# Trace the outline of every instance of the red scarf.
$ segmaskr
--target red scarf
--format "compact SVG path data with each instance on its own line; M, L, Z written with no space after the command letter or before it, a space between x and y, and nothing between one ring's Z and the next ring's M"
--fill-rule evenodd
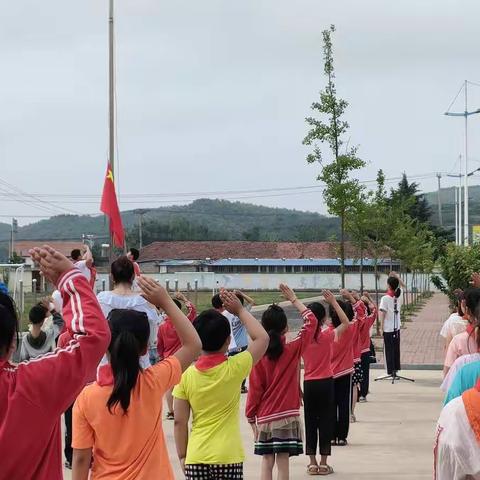
M466 328L466 332L467 332L469 336L474 333L475 329L475 327L470 323L469 323Z
M216 354L205 355L201 355L195 363L196 368L201 371L205 371L215 367L227 360L226 354L222 353L214 353Z
M394 296L395 298L395 292L393 290L389 289L388 289L386 293L386 295L387 295L393 298Z

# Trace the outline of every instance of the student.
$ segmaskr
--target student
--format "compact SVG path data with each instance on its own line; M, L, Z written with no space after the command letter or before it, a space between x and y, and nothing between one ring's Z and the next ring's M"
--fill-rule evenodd
M230 349L228 353L229 356L233 356L244 351L248 348L248 335L245 327L241 321L237 316L232 316L231 322L232 334L237 348ZM236 289L234 293L249 312L254 305L254 300L246 294ZM249 392L246 386L246 379L244 379L241 388L241 393L245 394Z
M476 386L449 402L443 409L438 422L436 443L434 451L434 480L463 480L480 478L480 379Z
M365 292L361 299L365 306L367 311L367 315L363 324L360 330L361 360L362 374L362 382L360 383L359 402L366 402L369 391L370 366L371 348L371 340L370 331L377 318L377 312L376 307L372 300L371 295L367 292Z
M466 331L455 336L452 340L448 348L444 363L444 376L446 376L450 368L458 357L467 354L476 353L479 351L477 343L478 332L472 323L475 321L475 312L480 302L480 288L470 288L464 291L465 298L462 307L469 321Z
M331 441L333 437L334 413L334 386L332 365L333 343L339 340L350 324L347 317L330 291L325 291L323 295L326 302L335 309L341 322L339 326L333 330L324 325L328 315L323 305L318 302L310 303L308 307L316 317L318 322L312 341L303 352L304 370L304 406L306 441L306 453L310 458L310 463L307 468L307 474L312 475L325 475L333 473L333 468L327 464L328 458L331 454ZM316 458L318 446L321 457L319 465Z
M382 296L379 307L379 317L383 334L384 344L384 353L388 375L394 375L401 370L400 353L400 337L401 319L400 315L402 303L402 291L401 286L405 286L397 272L391 272L387 280L388 289L386 295Z
M179 459L187 480L243 480L243 468L244 454L240 432L239 414L240 386L244 378L250 373L252 366L261 359L268 346L268 335L253 316L244 308L237 297L231 292L221 289L220 298L225 308L243 322L251 339L247 350L233 357L226 356L230 340L231 332L229 323L225 316L213 309L202 312L195 321L194 325L202 341L202 354L195 363L186 370L179 385L174 390L175 425L174 429L176 446ZM193 416L191 433L187 432L191 412Z
M93 268L93 256L90 249L88 245L83 245L84 253L79 249L75 249L71 251L71 257L74 264L81 272L87 279L93 290L95 284L96 270L95 271L95 275L92 275Z
M176 353L181 346L180 340L173 324L167 315L158 330L157 341L157 351L159 359L163 360ZM187 318L192 322L196 319L196 307L180 292L176 292L173 301L181 311L182 307L182 303L184 303L187 309ZM167 420L174 420L174 414L172 388L166 394L167 405L168 409L166 416Z
M63 297L63 315L72 338L67 347L15 366L9 363L9 358L14 348L17 324L15 310L6 306L6 301L1 301L0 312L0 406L0 419L1 479L61 480L63 476L61 459L60 416L74 400L90 375L94 372L109 343L110 333L102 312L86 278L60 253L47 246L29 251L34 262L40 265L40 269L45 278L57 286ZM19 431L25 428L28 434L20 435Z
M138 281L143 296L151 303L164 310L174 325L182 345L174 355L145 370L140 367L139 358L147 351L150 334L150 327L146 313L132 310L111 310L108 319L112 337L108 350L109 366L100 369L97 381L84 389L75 402L73 413L73 479L78 480L99 479L146 480L157 479L173 480L174 476L169 459L162 427L162 410L163 396L167 390L180 381L181 374L197 356L201 347L200 340L191 323L176 306L166 290L152 279L140 277ZM94 461L90 478L89 472L92 459L92 449Z
M449 370L447 374L444 378L440 388L443 392L447 393L455 380L458 372L466 365L475 362L480 361L480 353L474 353L472 354L467 354L457 358Z
M255 445L255 454L262 455L261 480L272 479L273 467L277 465L279 479L284 480L289 478L289 457L303 454L303 449L300 414L299 368L301 356L312 340L318 323L314 314L302 303L298 300L294 292L287 285L281 284L280 289L284 297L294 305L301 314L305 322L298 335L290 343L285 339L288 328L287 316L279 305L271 305L262 315L262 326L268 332L270 340L266 354L254 368L250 376L250 387L247 399L246 415L254 431Z
M23 336L22 341L20 355L20 360L23 361L35 358L53 351L56 346L56 340L65 325L61 314L56 311L52 302L47 298L38 303L32 307L29 313L30 331ZM51 314L52 322L48 328L42 329L46 320Z
M478 379L480 379L480 361L475 361L464 365L457 373L447 393L444 402L444 406L452 400L460 396L467 390L474 387Z
M352 303L341 300L338 303L346 315L350 322L350 326L346 332L333 344L332 363L335 395L334 418L334 434L332 442L333 445L346 446L349 431L349 427L351 400L351 378L354 370L353 353L353 346L357 333L357 324L354 320L354 312ZM329 312L331 323L330 328L335 329L339 327L341 323L340 318L335 309L330 307Z
M454 291L455 299L455 310L447 319L444 323L440 332L440 336L444 339L445 345L444 343L445 352L447 351L450 343L454 336L464 332L468 325L468 320L464 317L464 313L461 306L464 296L463 291L459 290Z
M346 299L351 303L354 311L355 335L353 342L353 356L354 368L352 376L351 405L350 423L356 423L355 409L359 394L360 386L363 381L363 372L361 364L361 353L362 345L361 332L364 327L366 316L366 307L358 293L354 291L342 290L341 292Z
M157 333L161 319L156 308L147 301L145 297L133 290L133 282L135 278L133 263L125 256L121 256L111 264L111 274L113 279L114 287L113 291L108 291L100 292L97 297L106 318L113 309L129 309L145 313L149 321L150 329L149 350L141 357L141 364L142 368L147 368L152 364L154 364L157 356Z
M139 250L135 248L130 248L130 249L127 254L127 258L132 262L134 269L135 277L139 277L141 274L141 270L137 262L138 258L139 258L140 254Z
M233 332L234 315L229 312L224 306L219 292L212 297L211 302L213 308L220 313L226 317L229 322L232 333ZM235 336L232 334L230 339L230 343L228 347L228 351L236 351L237 347Z

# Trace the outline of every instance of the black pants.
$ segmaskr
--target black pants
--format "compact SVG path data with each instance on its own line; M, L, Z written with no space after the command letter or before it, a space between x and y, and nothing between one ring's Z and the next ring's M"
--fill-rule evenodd
M350 374L334 379L334 394L335 398L334 415L335 424L334 433L334 439L339 440L346 440L349 432L351 395L351 374Z
M228 353L228 357L232 357L247 350L248 346L243 346L245 347L238 347L237 350L232 351ZM246 378L245 378L242 383L241 387L242 389L246 387Z
M72 463L73 451L71 444L72 444L72 416L73 404L64 412L65 426L65 441L64 452L66 460L70 463Z
M395 332L383 332L384 344L384 355L387 367L387 372L390 376L395 372L401 370L400 357L400 331L396 330Z
M361 363L363 375L363 380L360 385L360 397L366 398L369 392L369 385L370 363L370 357L371 355L369 351L362 353L361 358Z
M333 437L334 419L334 410L335 406L334 399L334 383L333 378L318 380L306 380L304 383L304 409L305 421L306 443L306 455L317 455L317 446L319 446L320 455L331 455L331 441Z

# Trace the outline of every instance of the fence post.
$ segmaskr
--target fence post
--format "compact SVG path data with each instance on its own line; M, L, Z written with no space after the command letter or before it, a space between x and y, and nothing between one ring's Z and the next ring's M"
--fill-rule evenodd
M106 280L104 279L102 279L102 291L105 291L106 289Z
M194 282L195 298L195 305L198 305L198 281L196 278Z
M24 289L23 280L19 280L19 295L20 311L23 319L24 307Z
M37 302L37 279L32 279L32 291L34 300L34 304L38 303Z
M179 291L178 290L179 283L178 279L175 279L175 292Z
M168 293L170 290L170 280L168 279L166 279L166 289Z

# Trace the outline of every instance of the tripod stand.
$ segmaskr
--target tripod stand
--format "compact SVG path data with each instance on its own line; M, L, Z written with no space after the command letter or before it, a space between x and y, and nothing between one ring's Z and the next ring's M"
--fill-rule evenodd
M402 380L410 381L411 382L415 382L415 380L410 378L398 375L396 371L395 371L391 374L389 374L381 376L375 379L374 381L388 380L392 380L392 384L393 384L397 381Z

